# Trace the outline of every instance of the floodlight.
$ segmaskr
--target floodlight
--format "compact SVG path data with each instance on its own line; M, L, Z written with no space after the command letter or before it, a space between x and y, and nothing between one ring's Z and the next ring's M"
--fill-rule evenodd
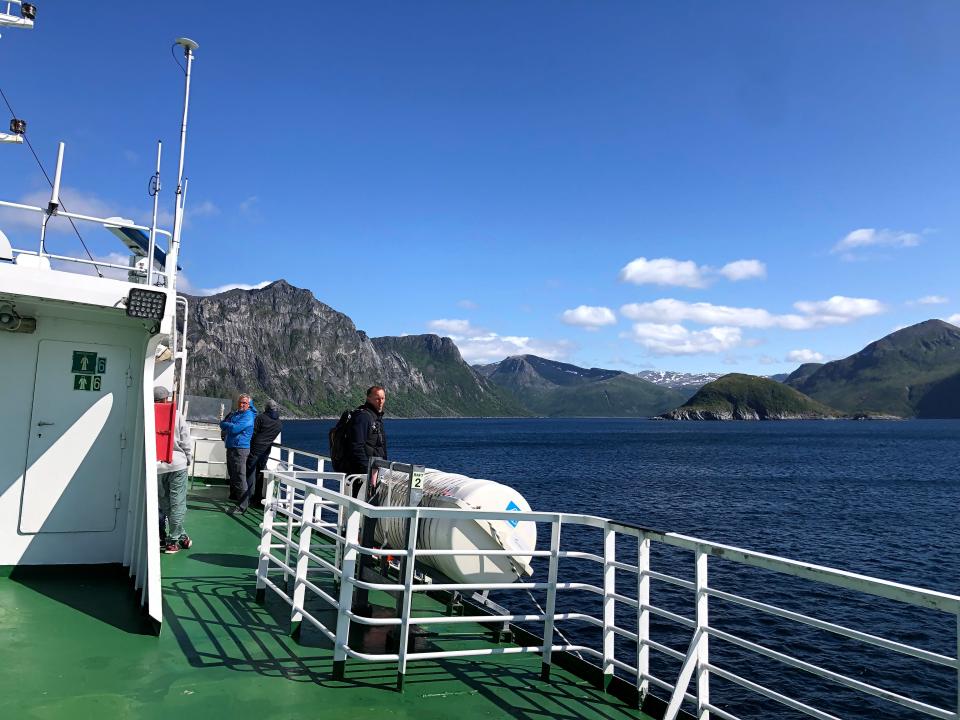
M20 9L21 17L24 19L33 21L36 17L36 8L33 4L27 3L22 3Z
M158 320L163 319L167 297L166 293L136 288L132 288L129 292L126 305L126 315L132 317Z
M16 135L21 135L25 134L26 130L26 121L22 119L12 118L9 126L10 132Z

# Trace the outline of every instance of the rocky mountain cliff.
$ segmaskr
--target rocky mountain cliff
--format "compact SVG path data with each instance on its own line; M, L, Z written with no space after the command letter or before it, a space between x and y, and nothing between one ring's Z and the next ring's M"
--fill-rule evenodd
M229 397L243 389L259 399L272 398L291 416L335 415L362 402L364 389L374 383L389 387L387 411L397 416L520 415L527 413L495 386L472 370L462 359L453 341L433 335L372 339L357 329L350 318L314 298L311 292L279 280L259 290L233 290L213 296L190 298L188 332L190 352L187 393L199 395Z

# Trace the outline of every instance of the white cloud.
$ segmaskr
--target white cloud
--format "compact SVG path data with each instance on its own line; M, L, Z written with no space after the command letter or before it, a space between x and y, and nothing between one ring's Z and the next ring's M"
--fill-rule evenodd
M473 337L488 334L487 330L472 325L469 320L461 319L437 319L426 323L431 330L450 335L452 337Z
M703 277L703 271L694 261L681 261L669 258L662 258L647 260L643 256L632 261L622 268L618 278L623 282L628 282L639 285L644 284L669 285L697 288L704 287L706 283Z
M728 352L741 344L742 338L740 329L735 327L711 327L701 331L691 331L679 324L635 323L627 336L657 355L684 355Z
M469 310L473 310L478 309L479 305L475 302L471 300L467 299L462 299L457 302L457 306L463 309Z
M185 215L191 217L208 217L220 215L220 209L212 202L208 200L205 200L195 205L186 204L185 209Z
M620 281L639 285L648 284L701 288L706 286L714 275L720 275L733 282L753 278L762 278L766 276L766 265L757 259L743 259L728 263L718 270L705 265L701 266L690 260L682 261L670 258L648 259L641 257L632 261L622 268L619 274Z
M532 354L549 359L560 360L567 358L574 349L573 344L566 341L551 342L524 336L503 336L491 332L484 335L465 338L451 337L458 347L464 360L469 363L484 363L497 361L513 355Z
M762 278L766 277L766 267L764 263L754 259L745 259L731 262L723 266L718 272L729 280L734 282L752 278Z
M566 341L547 341L525 336L505 336L489 330L472 325L468 320L458 319L439 319L428 322L429 328L447 335L455 342L464 360L472 364L498 361L512 355L531 354L550 359L564 359L574 350L573 344Z
M177 275L177 290L188 294L198 296L206 296L218 294L234 289L249 290L261 289L275 281L269 280L263 281L255 284L233 283L223 285L211 288L199 288L194 286L182 272Z
M776 317L766 310L755 308L740 308L716 305L704 302L691 303L669 298L663 298L652 302L627 304L621 307L621 313L629 319L641 321L657 321L661 323L676 323L688 321L704 324L765 328L776 325Z
M835 244L830 252L835 253L848 252L869 247L912 247L918 245L922 239L922 234L888 229L861 228L848 233L845 237Z
M816 362L823 362L824 357L821 353L808 349L798 349L787 352L786 361L791 362L807 363Z
M886 307L879 300L863 298L852 298L841 296L834 296L824 301L799 301L793 304L796 309L815 320L818 325L831 325L844 324L863 317L881 314L886 311Z
M602 307L581 305L574 309L564 311L561 316L561 320L566 324L582 327L587 330L593 331L598 329L603 326L615 324L616 318L612 310L606 307Z
M946 322L950 323L956 326L960 327L960 313L956 313L946 318Z
M131 216L130 210L120 211L95 195L79 191L71 187L61 186L60 197L62 208L72 213L105 218L120 215ZM35 228L39 234L42 213L0 208L0 226L10 227ZM23 196L15 202L21 204L45 208L50 201L50 190L37 190ZM73 233L69 220L64 217L53 217L47 225L48 232ZM88 222L76 222L82 235L85 229L92 227Z
M947 297L936 295L928 295L909 302L908 304L933 305L934 304L945 304L950 301Z
M645 303L634 303L621 306L621 313L629 319L662 323L677 323L688 321L706 325L716 325L759 328L778 327L793 330L800 330L829 325L845 324L861 317L882 313L887 309L878 300L836 296L824 301L799 301L793 306L803 314L776 315L760 308L722 306L704 302L693 303L667 298Z
M256 210L259 204L259 197L255 195L251 195L239 203L239 210L241 214L248 215L252 215L256 213Z
M123 207L96 195L62 185L60 194L61 208L71 213L103 218L120 217L131 219L141 226L150 226L153 211L147 204L142 208ZM0 207L0 227L36 229L38 235L42 217L40 213ZM207 200L194 205L187 203L184 224L187 228L192 218L217 216L221 211L213 202ZM16 201L21 204L46 208L50 198L50 191L41 189L27 194ZM47 224L48 233L74 233L68 218L55 216ZM161 208L158 213L158 227L171 231L173 223L173 213ZM81 235L85 237L89 231L98 226L86 221L74 221ZM159 242L166 243L166 238L160 235Z

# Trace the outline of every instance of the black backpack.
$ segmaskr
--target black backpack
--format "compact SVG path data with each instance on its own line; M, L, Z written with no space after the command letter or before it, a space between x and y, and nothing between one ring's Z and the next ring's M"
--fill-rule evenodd
M329 430L328 437L330 458L334 472L347 472L349 465L349 440L348 436L355 415L360 409L343 411L337 423Z

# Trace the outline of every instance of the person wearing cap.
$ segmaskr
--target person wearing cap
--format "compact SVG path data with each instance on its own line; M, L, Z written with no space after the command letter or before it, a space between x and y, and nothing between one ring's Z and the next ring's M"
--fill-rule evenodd
M190 548L193 544L185 530L184 524L188 479L188 470L192 455L192 444L189 425L179 412L176 417L173 439L173 450L171 463L157 462L158 499L161 516L165 516L167 520L166 536L163 542L163 551L169 554ZM169 402L170 394L166 388L157 385L154 390L155 403Z
M261 478L261 473L265 466L272 446L282 429L282 425L276 405L272 400L268 400L264 407L264 412L257 415L254 422L253 433L250 444L250 452L246 464L246 487L245 492L238 506L240 512L245 512L250 504L259 505L263 492Z

